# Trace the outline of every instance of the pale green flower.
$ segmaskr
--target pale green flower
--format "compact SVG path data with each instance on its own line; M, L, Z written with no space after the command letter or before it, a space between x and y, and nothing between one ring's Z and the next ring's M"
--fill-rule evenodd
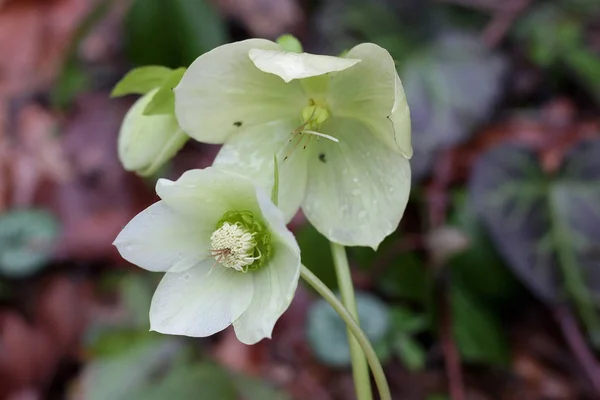
M251 345L271 335L275 323L290 304L298 283L300 267L300 250L292 234L288 231L282 214L264 193L245 177L212 167L202 170L190 170L175 181L160 179L155 187L161 200L140 213L123 229L114 242L123 258L147 270L166 272L153 297L150 313L151 329L162 333L201 337L209 336L233 324L235 332L240 341Z
M126 170L133 171L143 176L152 175L181 149L189 138L179 126L174 114L143 115L144 111L159 89L156 88L138 99L126 114L120 129L118 140L118 153L120 161Z
M392 59L387 51L374 44L362 44L353 48L343 58L282 51L279 45L268 40L252 39L222 46L202 55L190 66L175 90L175 112L180 125L191 137L202 142L224 144L214 165L244 173L268 191L273 185L273 153L278 156L280 176L280 207L288 220L301 207L312 224L330 240L346 245L378 246L382 239L395 230L404 212L410 188L410 169L408 160L412 154L410 139L410 116L403 89Z

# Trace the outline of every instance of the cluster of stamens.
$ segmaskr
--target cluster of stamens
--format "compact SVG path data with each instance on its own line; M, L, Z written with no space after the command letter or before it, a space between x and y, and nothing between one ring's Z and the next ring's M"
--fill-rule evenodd
M257 243L255 239L255 233L251 233L238 223L232 224L228 222L224 222L222 226L211 234L211 253L214 257L216 262L228 268L232 268L243 273L248 271L248 267L261 257L259 249L259 254L256 258L254 254Z

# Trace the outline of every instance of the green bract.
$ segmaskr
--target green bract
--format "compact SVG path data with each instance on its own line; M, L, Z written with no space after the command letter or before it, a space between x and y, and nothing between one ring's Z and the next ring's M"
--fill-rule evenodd
M144 111L159 89L154 89L137 100L126 115L120 129L118 143L118 152L120 160L126 170L134 171L143 176L147 176L154 173L180 150L189 138L180 128L174 115L165 114L153 115L143 115Z
M377 247L383 238L395 230L404 212L410 188L410 169L408 160L412 155L409 112L401 82L396 72L393 60L387 51L376 45L367 43L354 47L342 58L284 51L277 43L260 39L252 39L222 46L202 55L189 67L175 91L175 111L179 124L191 137L202 142L224 144L215 161L215 166L244 173L268 191L273 185L273 154L277 155L280 178L280 207L288 221L300 206L312 224L329 239L340 244Z
M140 213L123 229L114 242L123 258L147 270L166 272L153 297L150 313L151 329L162 333L201 337L212 335L233 324L238 339L248 345L270 336L275 323L291 302L299 279L300 263L300 250L293 236L286 228L283 215L261 189L257 189L249 179L234 173L210 167L203 170L190 170L175 181L159 179L156 189L161 200Z

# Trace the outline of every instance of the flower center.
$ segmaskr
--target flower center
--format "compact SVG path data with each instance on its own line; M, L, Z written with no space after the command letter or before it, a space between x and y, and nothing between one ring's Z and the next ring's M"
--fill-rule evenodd
M292 136L289 141L291 145L289 150L284 158L284 162L300 144L302 141L303 145L303 149L305 149L313 135L318 139L323 138L336 142L340 142L337 138L318 131L324 122L329 119L330 114L326 104L317 103L311 98L308 105L302 109L301 115L302 123L299 128L298 128L292 132Z
M247 272L248 266L262 256L254 257L254 251L257 244L254 238L255 234L250 232L238 223L232 224L225 222L220 228L213 232L211 236L211 253L217 262L226 267L235 269L237 271Z
M263 223L255 218L252 211L232 211L225 213L217 225L217 228L211 236L211 252L217 263L227 268L231 268L237 271L245 273L260 268L269 259L272 254L271 238L270 234Z

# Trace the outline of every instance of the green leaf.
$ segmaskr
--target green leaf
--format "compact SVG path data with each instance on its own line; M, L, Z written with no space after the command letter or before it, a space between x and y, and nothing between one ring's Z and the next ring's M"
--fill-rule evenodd
M413 253L403 253L394 259L390 266L387 267L381 275L378 281L378 286L382 291L388 295L408 300L412 300L420 302L425 302L428 295L429 283L431 278L426 268L418 257Z
M172 71L171 73L158 90L144 110L143 115L155 115L164 114L175 115L175 99L173 90L180 82L186 70L187 69L182 67Z
M301 229L296 232L296 238L300 247L302 256L302 263L332 290L337 289L337 280L333 263L329 241L323 236L310 224L306 224Z
M132 94L138 94L142 95L147 93L154 89L161 87L174 72L172 69L161 66L145 66L136 68L127 73L116 85L111 93L111 97L117 97Z
M424 369L426 360L426 355L425 351L418 341L417 341L410 336L405 334L398 334L395 338L393 343L394 349L405 366L411 371L421 371Z
M289 52L302 53L303 51L302 45L298 39L294 36L290 34L284 34L277 38L276 42L286 51Z
M312 304L308 312L307 329L308 340L316 356L326 364L340 367L350 365L351 360L345 324L329 304L324 300L320 299ZM385 340L390 327L389 312L385 303L370 294L359 292L356 296L358 313L361 325L365 333L375 348L386 350L379 343Z
M31 275L46 265L50 259L60 231L60 227L56 218L48 212L43 210L30 209L11 211L0 215L0 274L13 278L18 278Z
M470 362L481 362L505 366L508 364L510 357L507 339L504 334L504 327L494 313L489 310L458 285L453 285L451 289L451 306L453 327L453 334L459 349L464 360Z
M228 41L227 29L220 15L215 9L211 2L206 0L170 0L166 2L162 0L134 0L125 19L125 34L126 50L129 60L136 65L148 65L155 64L173 67L186 66L203 53Z
M425 313L417 313L407 308L399 306L395 306L390 311L390 318L394 334L398 333L407 334L414 334L422 332L430 328L430 318Z
M234 384L240 400L289 400L290 398L287 394L275 389L262 380L245 376L239 375L234 378ZM216 399L219 397L210 397Z
M465 191L454 193L452 198L453 206L453 212L450 218L451 224L459 228L469 239L469 248L451 258L448 264L452 271L452 282L460 282L472 292L477 298L487 300L495 304L509 308L514 307L514 302L521 301L525 292L523 287L516 279L510 270L501 259L476 213L473 201Z
M535 152L525 146L509 145L500 146L482 155L475 167L470 183L470 192L478 215L485 223L496 246L519 278L542 300L551 304L563 301L565 291L576 306L595 345L600 347L600 321L596 307L600 292L600 247L597 239L600 235L600 214L598 210L600 199L600 140L589 140L579 144L566 155L563 164L554 176L546 175L540 166Z

